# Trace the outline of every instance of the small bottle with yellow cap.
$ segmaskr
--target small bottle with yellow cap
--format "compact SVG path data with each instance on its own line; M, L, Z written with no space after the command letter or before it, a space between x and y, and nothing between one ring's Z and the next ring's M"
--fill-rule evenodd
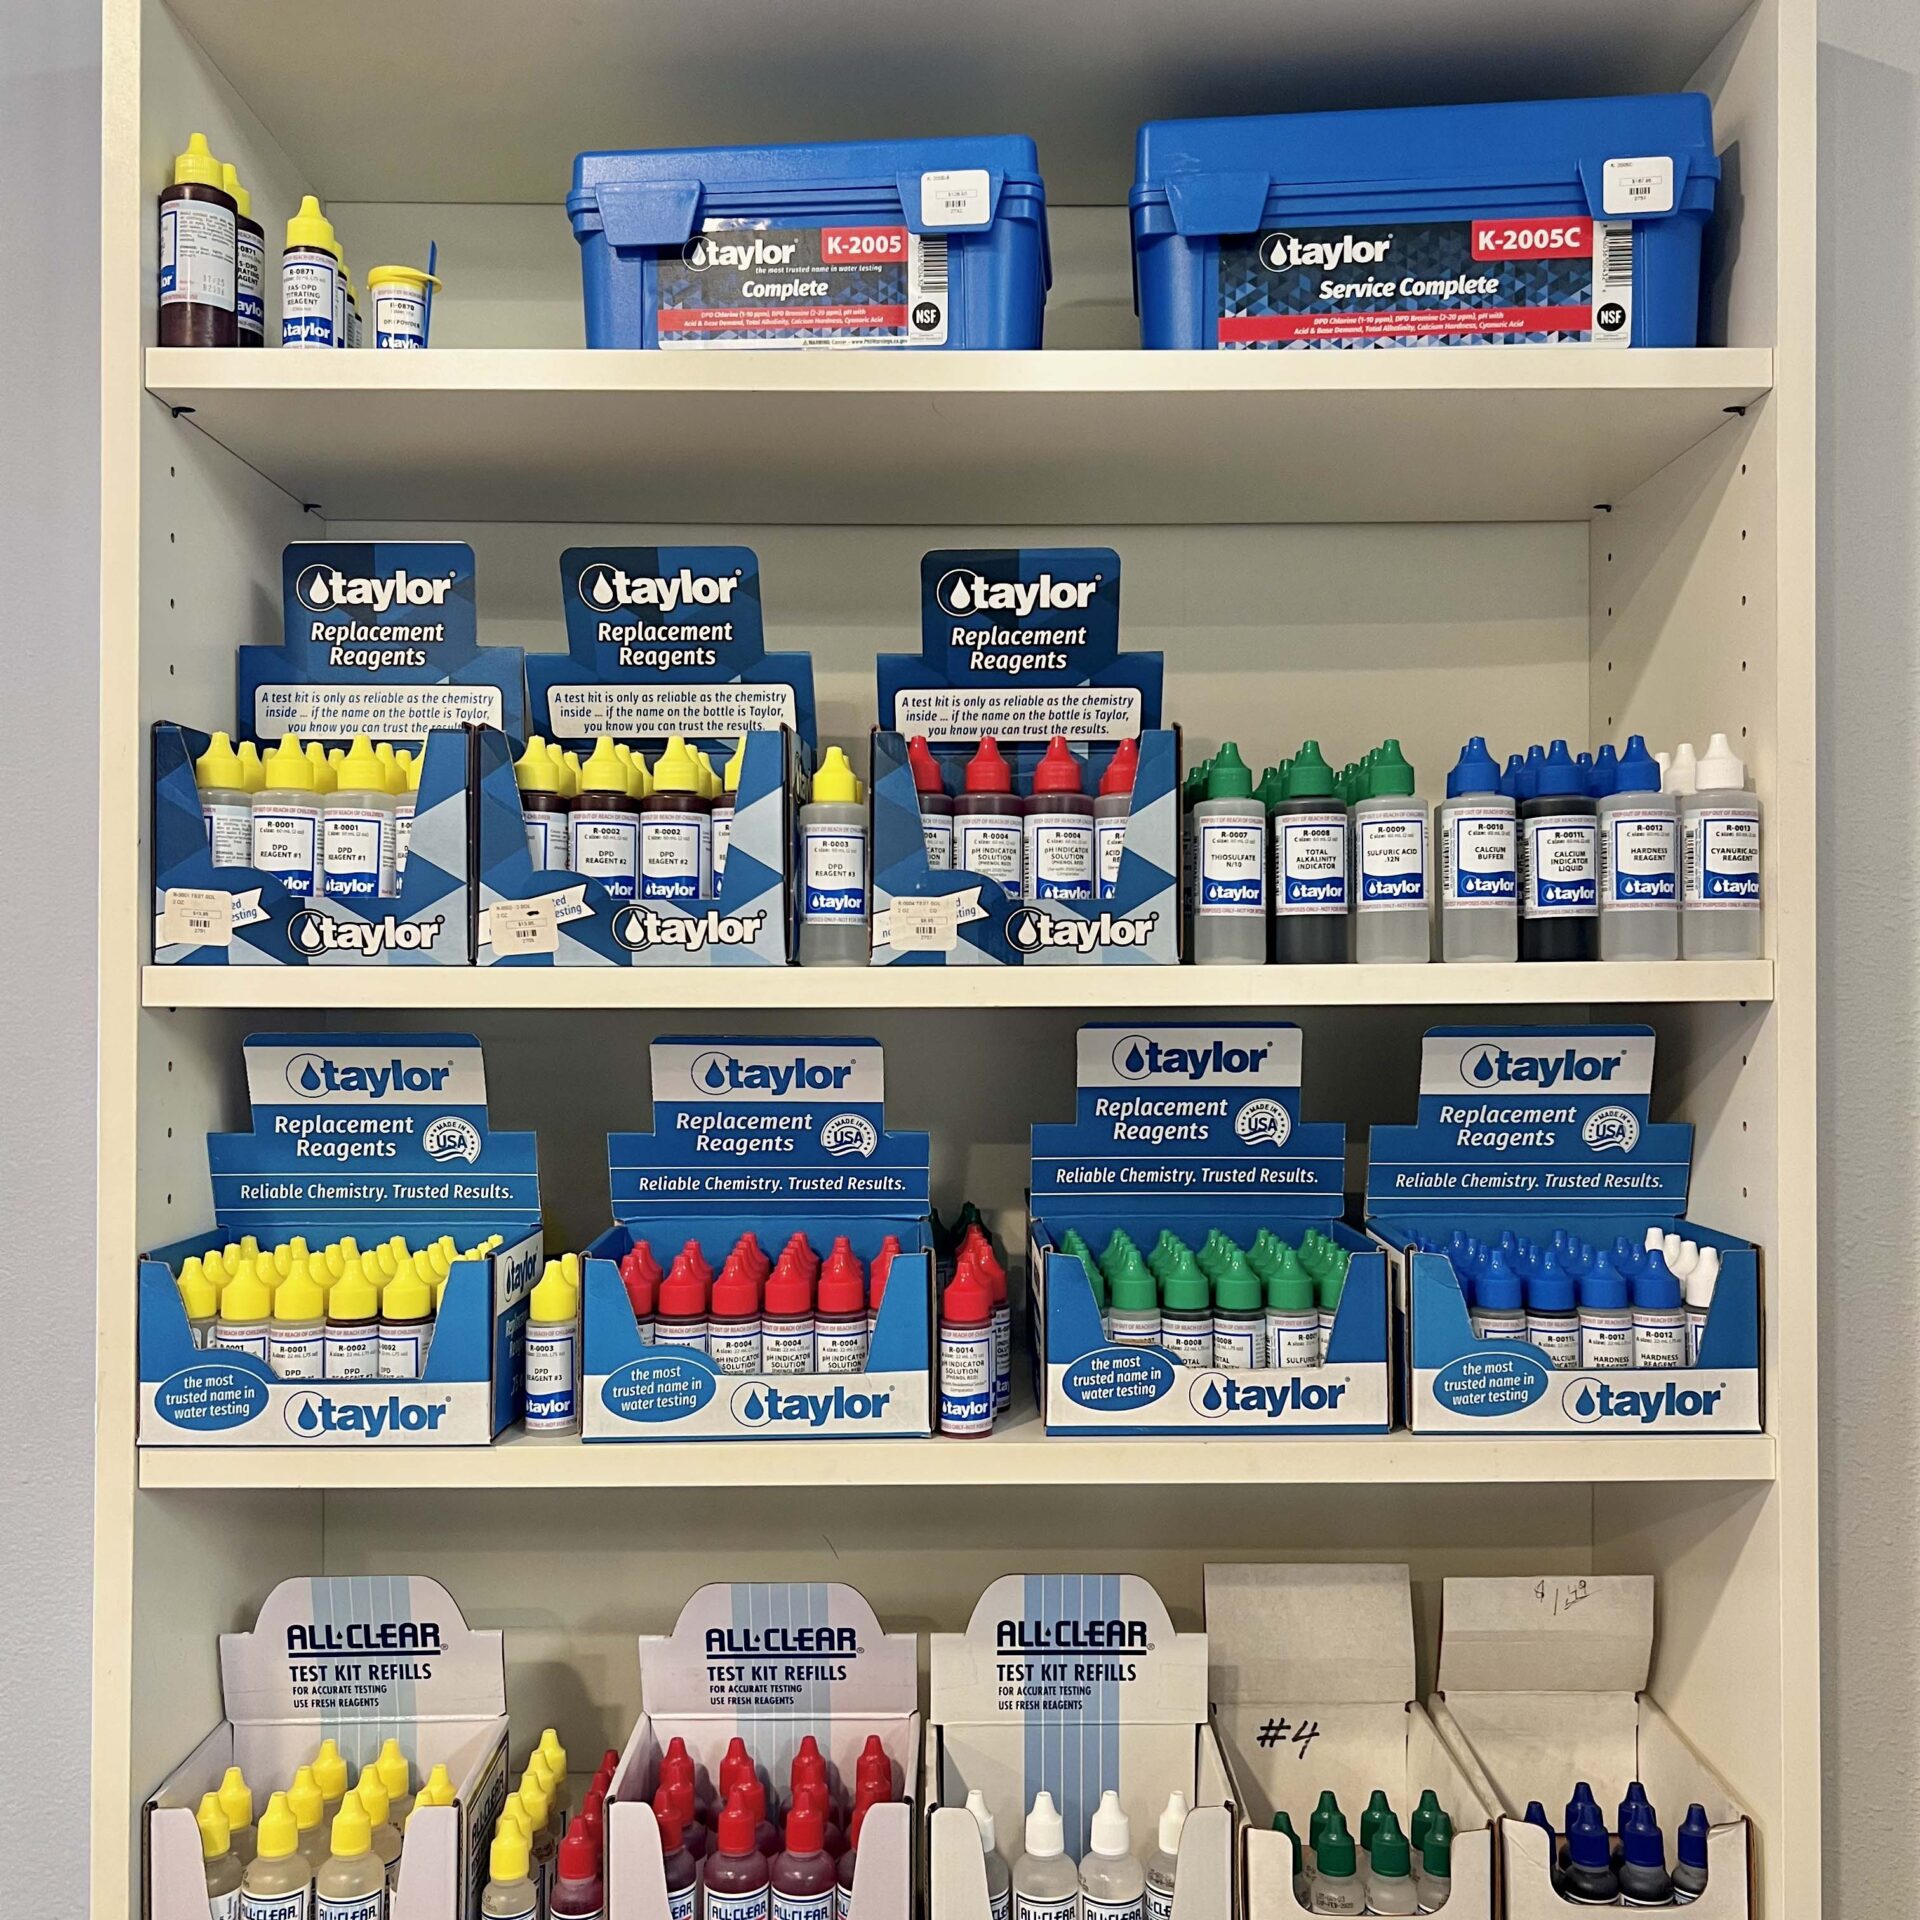
M482 1893L481 1912L488 1920L535 1920L540 1892L530 1873L531 1859L530 1835L516 1822L503 1815L492 1839L489 1857L489 1879Z
M266 269L264 228L251 215L251 198L232 163L222 163L222 186L236 205L235 274L237 344L241 347L263 347L265 322L264 282Z
M524 1422L527 1432L572 1433L579 1429L579 1292L559 1260L548 1260L540 1280L529 1293L524 1345L525 1409Z
M331 1822L328 1855L315 1876L315 1920L384 1920L387 1892L385 1868L372 1846L372 1826L364 1805L357 1794L347 1796Z
M629 792L629 771L609 737L601 736L579 774L579 790L571 805L570 829L572 870L597 881L617 905L633 902L639 886L642 803Z
M698 756L679 735L670 736L651 768L652 791L641 805L639 894L642 899L691 905L710 892L712 833L710 803L705 791L706 775Z
M263 759L264 786L251 795L251 866L276 877L293 894L303 898L320 891L321 789L312 759L304 752L296 736L285 735Z
M196 1816L202 1851L210 1920L238 1920L243 1867L231 1845L231 1828L216 1792L209 1791L201 1796Z
M174 163L172 181L159 196L159 345L163 347L229 347L237 344L236 295L236 202L224 185L221 163L211 154L205 135L196 131Z
M205 752L192 763L213 866L250 866L252 853L252 810L245 769L226 732L215 732Z
M829 747L813 779L810 800L799 812L801 905L799 961L803 965L867 965L870 955L868 920L868 824L862 786L840 746Z
M242 1920L308 1920L314 1867L300 1848L298 1824L286 1793L274 1792L258 1823L255 1858L246 1866L242 1879L240 1908Z
M253 1793L239 1765L230 1765L225 1770L216 1798L228 1821L232 1848L243 1867L254 1858L256 1836Z
M569 822L571 807L563 792L567 771L558 754L539 736L531 736L521 757L514 765L530 861L534 872L571 870L572 846Z
M210 1343L218 1318L219 1286L208 1274L200 1256L188 1256L182 1264L176 1283L194 1345L202 1349Z
M327 1305L325 1295L303 1265L280 1281L273 1294L273 1317L269 1328L267 1361L276 1376L289 1380L320 1380L325 1372L324 1348Z
M746 736L742 733L733 752L725 762L722 771L721 788L712 805L712 890L716 898L721 891L746 748Z
M221 1288L219 1311L210 1345L223 1350L247 1353L265 1363L268 1359L273 1297L272 1289L259 1275L254 1262L243 1258L238 1268Z
M379 1350L379 1377L384 1380L418 1380L423 1376L434 1327L434 1293L432 1287L418 1277L410 1263L387 1280L380 1293Z
M336 770L336 788L324 800L322 863L326 896L361 906L377 898L392 896L395 886L395 802L386 773L366 736L356 734Z
M378 1379L380 1373L379 1319L380 1291L365 1272L363 1262L356 1258L327 1289L327 1323L324 1337L325 1378L338 1381Z
M338 253L333 228L314 196L307 195L287 224L281 267L281 344L283 348L330 349L336 345L336 318L341 306Z
M302 1765L297 1770L287 1790L286 1799L295 1816L300 1848L316 1873L327 1857L328 1848L323 1795L310 1765Z
M370 1763L362 1767L355 1789L355 1796L363 1807L371 1829L370 1842L373 1852L382 1864L389 1894L397 1880L402 1846L401 1834L390 1821L390 1796L375 1764Z
M382 265L368 271L367 282L373 310L374 346L376 350L419 350L427 347L430 292L439 290L441 283L434 274L408 265Z

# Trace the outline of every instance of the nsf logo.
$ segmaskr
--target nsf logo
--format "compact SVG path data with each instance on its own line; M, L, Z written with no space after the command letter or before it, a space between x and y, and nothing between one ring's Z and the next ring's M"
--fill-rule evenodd
M1581 1136L1584 1145L1596 1152L1615 1151L1629 1153L1639 1141L1640 1121L1629 1109L1615 1104L1596 1108L1582 1123Z

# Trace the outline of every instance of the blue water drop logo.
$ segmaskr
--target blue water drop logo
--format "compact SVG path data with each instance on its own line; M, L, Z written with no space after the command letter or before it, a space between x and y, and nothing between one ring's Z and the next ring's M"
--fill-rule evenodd
M1497 1072L1492 1056L1487 1050L1481 1049L1471 1070L1473 1078L1483 1083L1493 1080Z
M325 1084L324 1079L313 1060L308 1058L299 1077L299 1083L302 1090L311 1093L316 1093L322 1090Z
M1219 1381L1210 1381L1201 1398L1201 1404L1208 1411L1219 1411L1225 1403Z
M758 1423L765 1415L765 1406L757 1389L746 1399L741 1408L742 1415L749 1422Z
M296 1416L296 1423L302 1432L311 1433L319 1429L321 1422L313 1401L310 1397L302 1403Z
M1580 1417L1589 1418L1596 1412L1597 1404L1591 1388L1583 1386L1574 1403L1574 1411Z
M1137 1074L1145 1070L1147 1063L1146 1057L1137 1042L1126 1056L1125 1065L1127 1071Z
M710 1058L708 1065L703 1076L704 1084L715 1090L722 1090L728 1085L728 1078L720 1057L716 1055Z

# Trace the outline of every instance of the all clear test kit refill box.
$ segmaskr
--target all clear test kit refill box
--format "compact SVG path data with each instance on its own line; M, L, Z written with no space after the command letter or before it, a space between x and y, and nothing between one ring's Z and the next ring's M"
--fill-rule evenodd
M1033 1127L1029 1261L1046 1427L1060 1433L1257 1434L1385 1432L1390 1426L1392 1370L1386 1265L1379 1249L1341 1222L1346 1133L1339 1123L1306 1123L1300 1117L1302 1034L1290 1023L1236 1025L1087 1025L1077 1035L1077 1118ZM1347 1260L1337 1301L1323 1303L1311 1355L1272 1365L1266 1317L1177 1327L1163 1288L1158 1334L1105 1300L1085 1256L1066 1249L1070 1232L1096 1256L1122 1231L1145 1257L1168 1231L1196 1255L1216 1229L1245 1254L1263 1228L1293 1249L1310 1229L1330 1238Z
M238 739L262 756L255 764L209 754L212 735L166 721L153 728L153 959L158 965L465 965L471 961L473 727L522 728L522 653L478 646L473 551L459 542L341 543L290 544L282 558L283 643L238 650ZM379 752L380 789L343 785L360 777L339 755L357 737ZM291 735L306 752L306 770L284 767L278 751ZM414 757L401 780L390 771L400 751Z
M389 1738L396 1740L417 1782L443 1763L457 1788L453 1804L418 1808L406 1827L391 1920L464 1920L476 1912L486 1875L486 1846L507 1794L508 1731L502 1635L470 1628L447 1590L424 1576L377 1576L293 1578L273 1587L250 1632L221 1634L219 1653L224 1718L147 1799L141 1814L146 1877L142 1920L208 1920L208 1894L195 1812L202 1794L218 1789L226 1768L237 1764L255 1791L256 1811L331 1737L355 1779Z
M678 1737L694 1762L698 1796L716 1796L721 1762L732 1740L739 1737L760 1773L771 1814L783 1812L794 1755L810 1736L827 1762L830 1788L841 1805L851 1800L858 1756L877 1737L893 1768L892 1797L869 1807L862 1825L851 1896L865 1920L911 1920L913 1909L913 1832L919 1795L918 1645L914 1635L884 1633L867 1601L851 1587L830 1582L704 1585L685 1603L671 1636L642 1636L639 1647L643 1713L624 1747L607 1807L608 1920L691 1920L693 1889L667 1896L659 1831L651 1808L663 1752Z
M1690 347L1698 343L1702 239L1720 177L1707 96L1694 94L1504 103L1149 123L1139 130L1131 211L1137 309L1146 348L1296 349L1572 342L1615 347Z
M1566 1900L1552 1885L1554 1836L1522 1818L1528 1802L1539 1800L1558 1832L1576 1782L1588 1782L1612 1832L1618 1804L1633 1781L1642 1783L1664 1836L1666 1865L1676 1862L1675 1835L1691 1806L1699 1804L1707 1816L1707 1884L1685 1911L1701 1920L1747 1920L1754 1908L1751 1819L1725 1782L1707 1766L1647 1690L1653 1643L1655 1594L1651 1575L1449 1578L1444 1583L1437 1695L1430 1706L1438 1732L1496 1812L1502 1920L1564 1920L1592 1908Z
M939 550L922 557L922 651L878 659L880 729L873 747L874 902L873 965L1174 964L1179 960L1178 737L1161 726L1162 658L1119 652L1120 558L1111 548ZM928 755L909 757L908 740L926 741Z
M792 956L793 811L816 744L811 657L765 652L759 563L750 548L730 547L573 547L560 560L568 652L527 657L530 725L539 753L494 734L480 742L478 964L527 966L782 965ZM602 739L630 749L650 772L609 794L592 755ZM696 749L728 784L717 792L699 793L687 749ZM567 751L585 765L586 777L563 779L551 756Z
M1438 1027L1424 1037L1417 1123L1372 1129L1367 1190L1368 1228L1389 1250L1397 1293L1406 1306L1409 1425L1425 1432L1679 1433L1760 1431L1762 1420L1759 1254L1751 1244L1685 1220L1693 1128L1648 1120L1655 1036L1645 1025L1565 1027ZM1551 1345L1489 1330L1446 1248L1456 1231L1493 1245L1508 1231L1526 1237L1562 1267L1557 1292L1578 1314L1577 1326L1562 1314L1564 1346L1557 1360ZM1674 1335L1683 1353L1697 1332L1699 1350L1689 1365L1635 1366L1640 1305L1619 1254L1643 1249L1649 1227L1716 1252L1720 1272L1701 1326ZM1589 1325L1588 1301L1602 1296L1552 1251L1556 1229L1607 1260L1618 1305L1611 1314L1614 1364L1596 1364L1608 1330ZM1527 1334L1548 1325L1527 1301Z
M1494 1804L1449 1749L1418 1699L1409 1572L1405 1565L1279 1565L1207 1566L1205 1584L1213 1725L1225 1755L1239 1817L1237 1845L1244 1920L1293 1920L1309 1911L1295 1889L1293 1843L1270 1825L1275 1811L1285 1811L1304 1846L1320 1794L1332 1790L1355 1833L1373 1791L1384 1790L1404 1829L1422 1795L1430 1788L1454 1827L1448 1913L1488 1920L1492 1910Z
M883 1052L877 1041L856 1039L741 1040L671 1037L651 1047L654 1132L610 1135L609 1170L615 1225L591 1244L585 1266L584 1438L591 1440L898 1437L930 1434L932 1409L931 1292L927 1134L885 1128ZM641 1323L623 1285L619 1263L643 1240L664 1272L687 1242L696 1243L716 1275L737 1241L751 1232L771 1260L798 1233L822 1259L843 1235L869 1277L865 1365L851 1372L731 1370L701 1342L676 1339L668 1322ZM876 1305L871 1285L874 1258L889 1235L900 1245Z
M543 1245L535 1136L489 1129L482 1049L472 1036L458 1034L344 1035L324 1033L252 1035L243 1047L254 1130L207 1136L215 1227L143 1257L139 1271L140 1446L483 1445L522 1414L522 1336L529 1292L540 1270ZM499 1236L491 1253L454 1261L426 1332L416 1378L346 1378L278 1376L266 1359L269 1328L250 1349L198 1345L176 1280L185 1260L252 1235L267 1252L299 1235L315 1253L348 1235L370 1250L398 1234L419 1249L448 1234L465 1249Z
M1078 1862L1089 1850L1091 1821L1105 1791L1115 1791L1130 1822L1133 1853L1142 1860L1155 1850L1160 1815L1176 1791L1190 1806L1178 1847L1172 1920L1232 1920L1232 1791L1226 1765L1208 1721L1208 1641L1205 1633L1177 1633L1154 1587L1134 1574L1033 1574L1004 1575L980 1595L964 1634L934 1634L930 1643L930 1723L927 1737L929 1910L933 1920L991 1920L980 1831L965 1802L979 1790L994 1821L996 1848L1009 1863L1020 1858L1025 1817L1042 1790L1050 1795L1062 1818L1065 1856Z
M618 349L767 347L1038 349L1050 276L1044 190L1032 139L1008 136L590 153L578 155L566 207L582 256L587 346Z

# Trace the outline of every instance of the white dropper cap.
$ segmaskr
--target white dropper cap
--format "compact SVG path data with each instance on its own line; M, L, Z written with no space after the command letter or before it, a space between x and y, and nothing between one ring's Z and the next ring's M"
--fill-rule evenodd
M1711 1244L1699 1248L1697 1264L1684 1280L1684 1298L1689 1306L1703 1309L1710 1308L1716 1288L1721 1259L1720 1250Z
M1026 1854L1040 1858L1060 1857L1064 1851L1064 1835L1062 1819L1049 1793L1043 1790L1036 1795L1026 1819L1024 1841Z
M1669 1269L1683 1280L1696 1269L1700 1258L1700 1247L1691 1240L1681 1239L1677 1257L1668 1261Z
M1181 1836L1189 1810L1188 1804L1183 1794L1176 1790L1170 1794L1167 1804L1158 1821L1158 1845L1161 1852L1170 1855L1177 1855Z
M1682 795L1691 795L1697 791L1698 762L1691 742L1682 742L1676 747L1664 784L1666 790Z
M969 1790L965 1803L966 1809L973 1817L980 1832L983 1853L991 1853L995 1847L996 1837L995 1822L982 1790L976 1788Z
M1670 772L1672 756L1664 751L1657 751L1654 756L1661 773L1662 791L1671 791Z
M1122 1858L1130 1856L1132 1850L1130 1823L1115 1790L1104 1791L1091 1823L1090 1834L1091 1851L1103 1857Z
M1663 1256L1669 1270L1677 1273L1683 1244L1681 1236L1676 1232L1669 1232L1664 1235L1662 1246Z
M1745 767L1741 757L1733 750L1726 733L1716 732L1711 735L1707 751L1699 757L1696 775L1697 791L1743 791L1745 786Z
M1643 1250L1650 1251L1664 1248L1665 1235L1658 1225L1647 1228L1643 1244Z

